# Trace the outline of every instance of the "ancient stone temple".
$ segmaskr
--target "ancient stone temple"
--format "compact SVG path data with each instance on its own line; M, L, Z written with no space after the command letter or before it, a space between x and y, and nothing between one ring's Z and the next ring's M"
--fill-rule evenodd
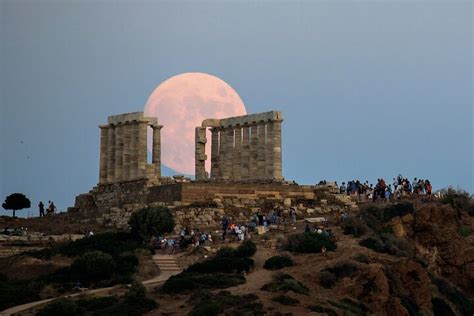
M158 118L144 117L143 112L132 112L108 117L108 124L99 126L101 130L100 159L99 184L108 184L132 180L147 179L153 182L157 182L161 175L161 146L160 131L163 125L158 125ZM147 127L150 126L153 130L152 164L147 164Z
M196 127L195 132L196 147L195 152L195 175L197 181L205 180L209 178L205 168L206 157L205 150L207 141L206 136L206 128L211 127L211 161L210 180L221 180L235 182L258 181L274 181L279 182L283 180L282 171L281 126L283 119L280 111L271 111L262 113L219 119L207 119L203 121L202 126Z

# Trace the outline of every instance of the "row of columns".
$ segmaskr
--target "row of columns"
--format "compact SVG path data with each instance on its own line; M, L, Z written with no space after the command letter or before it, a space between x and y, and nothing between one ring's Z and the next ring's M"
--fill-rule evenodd
M211 179L220 180L242 181L243 180L274 180L279 181L283 180L282 173L281 134L281 124L282 120L273 120L250 124L225 127L215 127L211 128ZM198 127L196 130L196 180L208 179L205 170L205 162L207 158L205 154L205 150L206 138L205 137L206 127Z
M132 121L121 123L104 125L98 126L101 130L100 159L99 184L103 184L145 178L147 177L147 127L149 124L153 130L153 141L152 162L154 166L154 172L158 179L161 175L161 144L160 135L161 125L150 125L149 121L144 120L142 121Z

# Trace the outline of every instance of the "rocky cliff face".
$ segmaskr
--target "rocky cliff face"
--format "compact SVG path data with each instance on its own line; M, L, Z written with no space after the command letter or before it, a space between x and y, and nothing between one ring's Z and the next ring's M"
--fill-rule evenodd
M463 289L463 290L472 295L474 294L474 236L463 236L461 233L462 228L470 231L474 230L474 219L465 213L457 211L450 206L433 203L429 204L417 206L414 215L410 214L392 219L391 223L394 233L400 237L405 237L412 241L418 255L424 259L428 265L428 270L435 275L446 278Z

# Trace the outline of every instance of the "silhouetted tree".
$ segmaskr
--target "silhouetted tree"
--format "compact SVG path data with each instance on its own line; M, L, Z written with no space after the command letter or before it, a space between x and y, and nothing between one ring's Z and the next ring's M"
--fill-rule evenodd
M19 193L14 193L6 197L5 201L2 205L2 207L6 210L13 210L13 216L14 218L16 214L15 214L17 210L20 210L25 208L29 208L31 207L31 203L29 199L23 194Z

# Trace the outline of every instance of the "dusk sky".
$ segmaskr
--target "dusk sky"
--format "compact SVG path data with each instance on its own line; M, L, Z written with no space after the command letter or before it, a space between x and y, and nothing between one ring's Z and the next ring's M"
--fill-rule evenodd
M148 97L159 84L168 78L185 72L203 72L219 77L238 92L249 113L281 109L285 119L283 126L283 170L285 178L303 184L313 184L323 179L342 181L357 179L374 183L379 176L390 180L399 173L409 177L430 178L435 190L452 184L473 192L473 6L472 1L328 1L322 2L218 1L194 2L172 1L0 1L0 134L0 198L15 192L25 193L31 200L36 216L38 200L53 200L60 211L74 205L74 196L89 191L98 181L100 123L104 124L109 115L143 110ZM26 217L28 210L16 213ZM165 174L173 174L173 170L165 169ZM2 209L0 214L12 214Z

